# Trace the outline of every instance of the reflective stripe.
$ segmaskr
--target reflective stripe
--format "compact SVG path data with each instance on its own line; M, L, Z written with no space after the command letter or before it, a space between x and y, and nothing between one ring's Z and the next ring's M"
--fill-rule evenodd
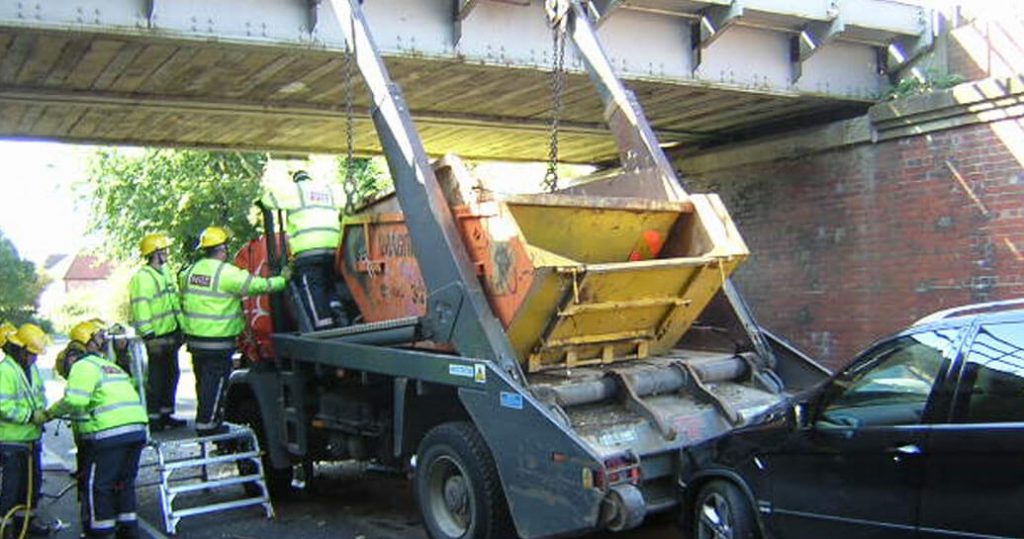
M233 294L217 292L212 290L204 290L186 289L185 296L193 295L197 296L201 296L217 298L234 298Z
M95 408L91 412L96 415L112 411L129 407L140 406L140 403L135 401L125 402L117 403Z
M215 421L209 422L196 422L194 427L198 430L210 430L215 428L219 426L221 422Z
M254 276L251 272L247 277L240 289L240 295L247 296L249 288L254 278Z
M134 512L128 512L126 513L122 513L118 514L116 518L117 522L131 522L137 520L137 514Z
M196 350L220 350L235 349L235 340L233 339L226 339L222 341L204 341L188 340L188 348Z
M153 323L152 322L161 320L166 318L175 316L176 312L170 311L147 319L138 320L134 323L137 328Z
M334 206L324 205L308 205L296 210L291 210L291 215L300 215L304 212L314 210L321 210L338 211Z
M25 398L23 392L18 394L9 395L0 395L0 401L17 400L21 400Z
M84 397L89 397L92 393L80 389L69 388L65 391L69 395Z
M234 320L238 318L238 316L234 314L230 315L219 315L200 313L186 313L184 316L191 319L214 320Z
M211 290L216 291L220 290L220 286L219 283L221 275L227 263L222 261L218 267L213 277L212 281ZM229 297L233 297L232 295L228 294Z
M120 435L138 432L145 432L146 426L140 423L135 423L96 432L83 434L80 437L84 439L97 440L105 439Z
M108 520L96 520L92 522L91 527L94 530L106 530L115 528L116 522L113 518Z
M337 233L340 231L336 228L322 227L315 228L309 228L298 231L291 236L296 237L310 233L315 232L320 232Z
M144 302L150 302L155 298L151 297L139 297L131 299L132 304Z

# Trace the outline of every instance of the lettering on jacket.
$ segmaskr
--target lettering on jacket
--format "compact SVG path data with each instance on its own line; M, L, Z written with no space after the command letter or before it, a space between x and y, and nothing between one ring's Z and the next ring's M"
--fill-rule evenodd
M189 278L189 284L197 286L207 287L211 287L211 277L207 275L196 274L192 274Z
M323 191L309 191L308 194L310 200L315 203L331 204L330 196L329 192Z

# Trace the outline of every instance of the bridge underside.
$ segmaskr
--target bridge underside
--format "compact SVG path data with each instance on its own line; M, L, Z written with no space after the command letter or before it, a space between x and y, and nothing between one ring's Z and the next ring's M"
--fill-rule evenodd
M171 9L197 9L201 3L90 1L102 8L46 13L51 6L0 0L0 137L51 139L79 142L331 153L344 152L346 119L343 45L332 36L330 12L320 13L320 26L297 37L274 36L265 23L236 20L229 29L211 16L185 18ZM472 32L471 17L461 23L462 43L456 47L448 34L435 45L422 34L398 32L384 2L366 3L371 24L382 20L380 41L393 77L402 89L430 154L454 153L477 159L543 160L547 156L551 99L547 34L539 7L483 2L474 14L482 34L510 16L522 17L533 24L503 30L501 49ZM718 81L699 69L710 69L714 44L704 52L704 64L696 67L689 44L675 43L680 65L660 63L638 68L645 54L661 62L659 47L672 43L651 30L652 42L630 51L621 38L644 27L638 22L659 16L653 30L679 18L618 10L602 27L610 52L666 146L715 144L793 126L857 115L870 105L870 92L880 88L870 46L866 55L838 42L835 50L858 58L857 69L868 71L846 81L858 91L814 91L799 87L794 78L781 83L768 65L763 73L721 71ZM561 157L568 162L598 162L616 159L616 150L604 123L601 102L586 76L577 71L570 74L562 121ZM362 155L380 151L368 114L365 90L356 74L354 118L356 151ZM262 0L250 3L218 0L221 9L256 10L282 0ZM739 38L760 39L770 37L765 29L736 28ZM445 2L416 0L409 19L426 4L451 7ZM517 49L509 31L534 41ZM135 6L121 15L109 11L123 3ZM693 27L679 22L678 37L686 37ZM306 22L310 13L299 8L296 12ZM789 70L790 57L779 60ZM725 43L724 56L734 44Z

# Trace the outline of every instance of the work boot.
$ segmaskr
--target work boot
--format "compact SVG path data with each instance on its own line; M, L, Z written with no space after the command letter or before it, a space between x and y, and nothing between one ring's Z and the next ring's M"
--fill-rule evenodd
M30 518L27 530L27 536L34 537L45 537L50 535L55 530L51 525L42 521L37 517L34 516ZM15 529L16 534L21 532L21 523L17 521Z
M163 418L158 419L149 419L149 428L150 432L160 432L164 430L167 426Z
M169 414L162 417L163 425L168 429L174 429L183 427L188 423L184 420L174 418Z

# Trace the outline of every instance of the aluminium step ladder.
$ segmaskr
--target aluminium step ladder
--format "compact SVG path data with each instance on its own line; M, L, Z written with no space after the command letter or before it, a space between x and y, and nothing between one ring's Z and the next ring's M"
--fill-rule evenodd
M156 457L140 468L155 470L159 478L138 486L158 486L165 532L175 535L179 522L184 518L211 513L257 506L263 507L266 518L270 519L275 516L264 477L260 447L254 432L247 426L226 423L229 432L209 436L177 438L161 436L156 437L146 446ZM200 493L210 496L216 494L216 501L209 503L196 503L197 496L188 496L188 507L180 507L179 501L187 495Z

